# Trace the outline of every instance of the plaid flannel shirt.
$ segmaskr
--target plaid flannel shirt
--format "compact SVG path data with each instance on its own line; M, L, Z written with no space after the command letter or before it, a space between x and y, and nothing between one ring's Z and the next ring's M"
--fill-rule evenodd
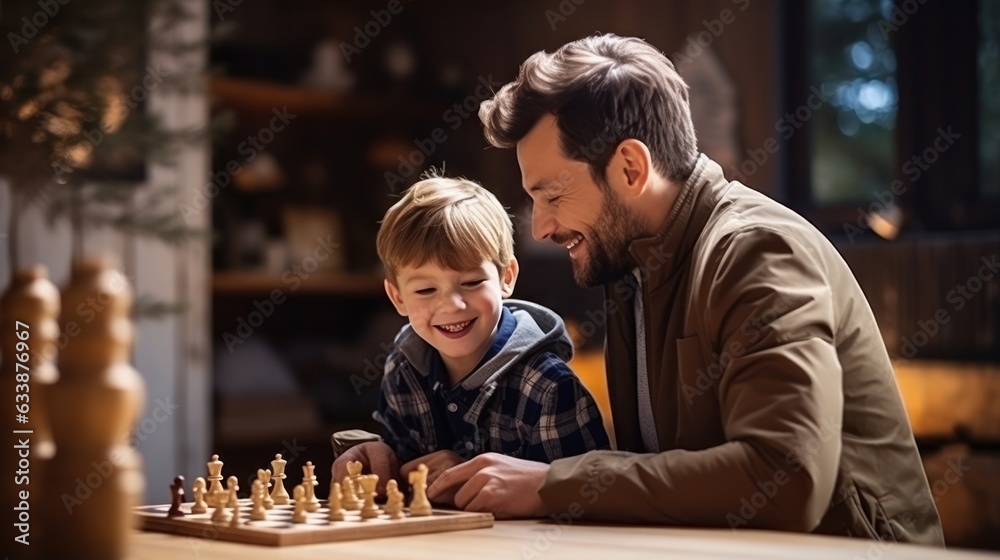
M427 345L427 361L418 368L399 349L400 339L408 338L414 343L415 334L407 325L396 339L397 344L387 357L378 410L373 417L382 424L382 437L402 461L408 461L441 449L450 449L466 459L487 452L495 452L520 458L548 463L560 458L577 455L596 449L611 449L597 404L563 359L571 356L571 346L563 333L560 344L543 345L539 351L522 355L480 386L469 388L460 383L448 388L434 381L434 360L440 360L440 356ZM516 320L505 309L505 319L515 323L533 320L522 311ZM484 362L497 352L496 342L505 343L500 333ZM558 328L562 330L562 322L554 314ZM517 301L509 300L508 305L516 308ZM501 322L500 332L509 323Z

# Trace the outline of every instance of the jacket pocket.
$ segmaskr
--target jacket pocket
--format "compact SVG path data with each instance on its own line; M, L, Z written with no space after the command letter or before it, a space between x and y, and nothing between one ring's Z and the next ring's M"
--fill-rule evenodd
M855 536L861 536L875 540L896 542L897 537L878 499L865 492L852 479L850 490L850 496L847 502L852 512L852 533L856 533Z

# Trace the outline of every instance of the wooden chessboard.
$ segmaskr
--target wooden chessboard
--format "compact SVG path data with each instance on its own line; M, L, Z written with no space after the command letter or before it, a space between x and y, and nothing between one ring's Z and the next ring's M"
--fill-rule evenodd
M320 500L321 506L317 512L308 513L307 523L295 524L291 522L293 505L275 505L273 509L267 511L268 519L263 521L253 521L248 518L252 504L250 499L240 499L241 523L236 527L227 524L213 524L210 520L213 508L202 514L189 514L192 503L183 504L184 517L166 518L170 505L153 505L134 508L134 513L140 520L139 526L143 530L269 546L285 546L367 539L493 527L493 516L488 513L475 513L434 509L431 516L410 517L407 512L405 519L391 520L384 514L372 519L361 519L359 511L347 511L345 521L327 521L328 511L325 500Z

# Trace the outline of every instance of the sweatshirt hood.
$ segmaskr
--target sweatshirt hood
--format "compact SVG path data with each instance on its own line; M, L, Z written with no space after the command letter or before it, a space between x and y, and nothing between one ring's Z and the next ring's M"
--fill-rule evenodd
M561 317L546 307L524 300L508 299L502 303L511 312L517 324L505 346L493 357L463 379L459 386L466 390L474 390L486 385L495 384L507 370L520 366L524 356L534 356L544 352L551 352L568 362L573 356L573 347ZM416 334L409 323L396 335L395 346L422 376L429 376L431 358L436 350Z

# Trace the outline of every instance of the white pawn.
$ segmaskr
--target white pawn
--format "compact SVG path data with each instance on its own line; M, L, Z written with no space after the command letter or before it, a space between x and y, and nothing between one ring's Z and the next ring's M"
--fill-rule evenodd
M223 489L219 489L209 495L214 497L213 501L215 509L214 510L211 517L211 522L219 524L226 524L229 520L229 516L226 510L226 500L225 495L226 491Z
M226 504L227 507L232 508L238 506L238 500L237 493L239 489L238 482L238 478L235 476L230 476L227 480L226 492L228 492L228 501Z
M230 522L230 527L238 527L241 522L241 507L238 500L232 508L233 513Z
M269 494L268 488L270 488L271 473L271 469L258 469L258 480L262 481L263 491L263 507L267 510L273 509L274 505L274 501Z
M194 482L192 492L194 498L194 502L191 509L191 514L199 514L207 512L208 505L205 500L206 490L206 483L205 479L201 477L197 477Z
M253 482L251 490L251 497L253 505L251 509L250 516L250 520L266 520L266 510L264 504L264 497L267 493L262 481L258 479Z
M328 501L328 506L329 510L328 519L330 521L343 521L345 518L345 511L341 505L341 500L342 496L340 484L332 481Z
M307 518L307 514L305 496L305 488L300 484L293 489L294 505L294 510L291 519L293 523L306 523Z
M404 494L398 490L398 484L396 480L389 480L387 484L387 502L384 510L391 520L398 520L404 518L403 509Z

